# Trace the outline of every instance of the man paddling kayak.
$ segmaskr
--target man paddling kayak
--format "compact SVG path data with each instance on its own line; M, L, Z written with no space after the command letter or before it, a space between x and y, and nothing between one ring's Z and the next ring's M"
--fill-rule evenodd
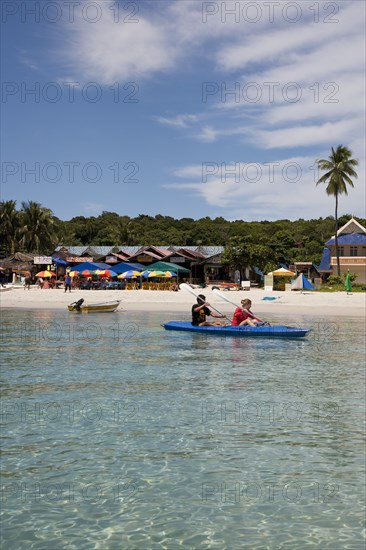
M209 305L206 301L206 297L201 294L197 296L197 303L192 306L192 325L197 326L214 326L221 325L221 321L215 321L211 322L206 320L206 316L211 316L217 318L225 318L225 315L220 315L215 313L209 309Z

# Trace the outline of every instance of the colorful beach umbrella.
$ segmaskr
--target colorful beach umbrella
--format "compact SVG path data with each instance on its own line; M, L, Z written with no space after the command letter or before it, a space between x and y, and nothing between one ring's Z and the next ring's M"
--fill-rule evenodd
M141 274L140 272L133 270L129 270L131 271L127 271L118 275L117 278L121 279L125 279L134 278L140 276Z
M78 274L84 277L90 277L97 274L97 272L92 270L90 270L86 269L82 271Z
M74 277L75 277L79 276L81 272L77 271L71 271L65 274L68 275L73 278Z
M116 277L117 275L117 273L111 270L96 270L96 274L97 274L102 277Z
M36 274L36 277L47 278L56 277L56 274L53 272L46 270L44 271L42 271Z
M75 271L75 270L69 272L70 277L90 277L97 274L96 271L85 270L81 271Z
M167 272L164 272L164 277L166 278L170 278L177 277L177 274L173 272L169 271L165 271Z
M142 276L145 278L161 277L165 277L165 272L161 271L147 271L149 270L142 272Z

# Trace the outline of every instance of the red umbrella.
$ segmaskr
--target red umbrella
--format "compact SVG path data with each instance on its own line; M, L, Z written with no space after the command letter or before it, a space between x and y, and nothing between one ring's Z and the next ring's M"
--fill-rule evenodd
M96 271L92 271L85 269L87 270L84 270L80 272L79 273L80 276L89 277L90 277L97 274Z
M56 277L56 274L53 272L46 270L44 271L42 271L36 274L36 277L46 278L49 277Z
M99 276L104 277L113 277L117 276L117 273L111 270L107 270L109 269L105 270L96 270L96 272Z

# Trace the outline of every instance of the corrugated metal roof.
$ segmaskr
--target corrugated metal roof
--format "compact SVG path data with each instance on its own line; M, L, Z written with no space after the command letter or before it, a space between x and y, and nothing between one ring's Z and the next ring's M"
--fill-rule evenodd
M90 254L93 250L97 256L104 256L110 254L113 249L118 248L118 251L125 252L131 255L135 255L139 251L149 247L141 247L140 245L134 246L121 245L109 246L69 246L65 245L63 246L59 246L55 249L58 251L63 248L67 249L71 255L78 256L82 256L87 250ZM224 248L223 246L183 246L185 247L175 245L160 247L153 245L156 250L169 254L172 251L177 251L180 249L184 249L192 252L201 254L206 258L223 252Z

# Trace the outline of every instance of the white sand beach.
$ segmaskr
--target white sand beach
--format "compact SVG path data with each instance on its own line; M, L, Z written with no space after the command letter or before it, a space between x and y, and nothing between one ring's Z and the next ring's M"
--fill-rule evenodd
M142 290L113 290L101 291L79 290L65 293L63 289L39 289L37 286L25 291L23 287L13 287L11 291L0 292L0 306L4 309L46 309L65 310L67 305L82 298L88 303L95 303L114 300L121 300L120 308L129 311L143 311L190 312L191 305L195 302L194 296L185 290L181 290L177 292ZM244 298L250 298L252 302L252 311L263 317L273 314L285 314L292 318L301 315L364 317L366 312L366 293L358 293L348 294L344 292L297 292L293 291L281 292L269 292L257 289L252 289L248 291L225 291L221 293L231 300L240 305L240 300ZM209 288L193 290L196 294L203 293L209 303L224 313L229 315L233 313L234 307L220 298ZM277 298L273 300L264 300L265 297Z

